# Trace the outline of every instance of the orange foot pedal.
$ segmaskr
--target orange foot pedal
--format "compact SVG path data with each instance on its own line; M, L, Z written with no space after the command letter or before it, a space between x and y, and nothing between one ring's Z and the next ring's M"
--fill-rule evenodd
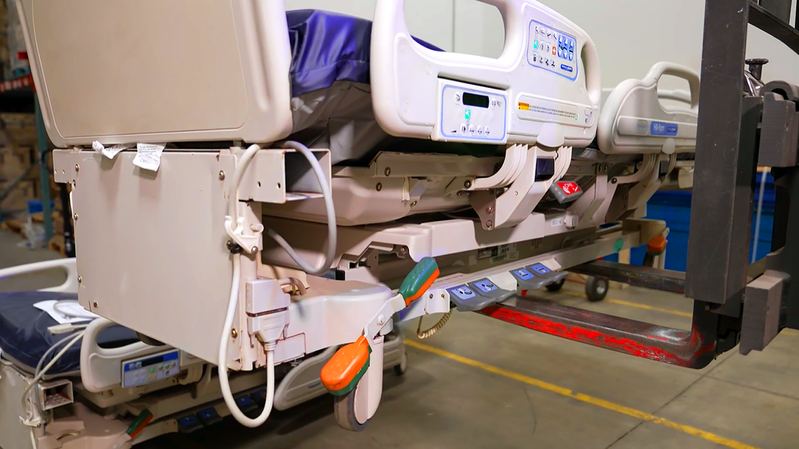
M321 380L326 389L332 394L338 396L345 395L352 391L369 368L371 348L368 341L364 336L360 336L356 341L340 348L330 360L324 366L320 374Z

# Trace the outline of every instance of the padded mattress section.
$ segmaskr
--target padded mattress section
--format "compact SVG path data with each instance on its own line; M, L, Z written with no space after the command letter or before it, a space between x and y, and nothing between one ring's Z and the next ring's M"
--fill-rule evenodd
M372 22L359 18L318 10L297 10L286 12L292 56L290 72L292 95L293 133L288 139L298 141L313 148L327 148L331 150L332 164L338 164L343 162L361 164L368 161L372 155L396 141L385 133L377 123L372 109L370 85L370 58ZM420 44L432 50L441 51L436 47L417 39Z
M58 324L49 314L34 307L37 302L49 300L77 300L77 294L32 291L28 292L0 293L0 351L14 361L24 364L26 369L33 370L47 350L61 340L74 338L74 334L52 335L47 329ZM119 347L139 341L135 332L121 326L114 326L99 333L98 344L102 347ZM79 371L81 344L76 342L51 369L47 374L58 374ZM54 356L60 349L52 352ZM51 360L44 360L43 365Z

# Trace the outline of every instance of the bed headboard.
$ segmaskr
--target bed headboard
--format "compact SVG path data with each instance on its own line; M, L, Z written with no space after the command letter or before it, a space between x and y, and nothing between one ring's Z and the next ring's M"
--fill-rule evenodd
M140 142L239 140L250 142L269 142L285 137L291 130L289 70L290 52L283 0L17 0L33 74L48 134L56 146L86 145L95 140L105 144Z

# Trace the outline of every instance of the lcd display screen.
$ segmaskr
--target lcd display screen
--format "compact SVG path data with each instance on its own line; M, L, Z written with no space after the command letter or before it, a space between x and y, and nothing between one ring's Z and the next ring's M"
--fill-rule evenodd
M475 94L464 92L463 97L463 101L464 105L479 107L484 108L488 108L489 104L489 97L487 96Z

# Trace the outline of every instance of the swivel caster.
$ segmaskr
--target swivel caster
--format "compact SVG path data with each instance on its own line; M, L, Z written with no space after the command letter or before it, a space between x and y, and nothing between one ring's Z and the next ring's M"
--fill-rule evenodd
M400 363L394 366L393 369L396 375L400 376L404 375L407 370L407 366L408 362L407 352L403 352Z
M602 301L606 297L609 287L609 283L607 279L593 276L589 276L585 285L585 293L588 300L592 302L597 302Z
M565 282L565 278L564 278L545 286L546 290L550 292L556 292L560 290L564 286Z
M334 414L337 424L343 429L356 432L360 432L367 426L369 419L362 423L358 421L355 411L355 399L358 388L358 387L345 394L338 396L334 396Z

